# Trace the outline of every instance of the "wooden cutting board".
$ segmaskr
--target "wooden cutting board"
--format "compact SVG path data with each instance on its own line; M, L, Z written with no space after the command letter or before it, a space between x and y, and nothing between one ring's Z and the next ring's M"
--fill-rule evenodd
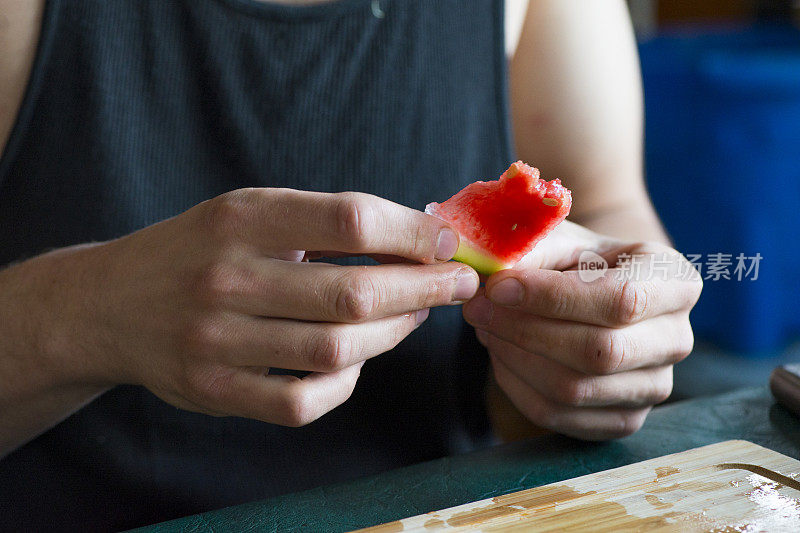
M462 505L361 530L367 532L459 530L506 531L677 531L753 532L757 531L800 532L800 461L746 441L734 440L702 447L548 485Z

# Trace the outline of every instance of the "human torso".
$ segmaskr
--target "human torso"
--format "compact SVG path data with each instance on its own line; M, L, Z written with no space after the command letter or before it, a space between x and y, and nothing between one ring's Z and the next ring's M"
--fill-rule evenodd
M10 52L0 54L0 155L3 151L21 103L39 39L39 26L45 0L0 0L0 12L5 14L5 24L0 24L0 50ZM529 0L505 0L505 44L507 56L514 55L522 28L525 11ZM339 0L270 0L275 3L298 6L312 5L337 1Z
M505 82L502 9L499 0L475 0L467 11L460 0L382 0L377 11L370 0L341 0L340 7L306 6L304 13L246 0L115 0L52 0L46 6L40 51L0 168L0 265L71 243L111 239L167 217L224 191L245 186L279 186L328 191L359 189L418 209L452 194L470 180L497 175L511 158ZM483 407L485 356L455 307L433 310L427 323L396 349L366 364L352 399L305 429L286 428L240 419L220 419L176 410L140 387L120 386L0 463L0 485L14 483L20 490L0 495L0 507L18 510L2 519L14 520L33 508L47 508L42 521L54 515L116 529L346 479L473 448L490 437ZM159 494L157 503L145 495Z

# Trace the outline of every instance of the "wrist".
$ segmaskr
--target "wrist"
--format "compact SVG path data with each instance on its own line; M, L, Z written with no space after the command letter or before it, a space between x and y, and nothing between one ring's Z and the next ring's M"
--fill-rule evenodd
M43 254L0 271L0 323L2 327L0 342L0 355L5 369L12 369L10 377L24 375L37 381L41 387L60 389L71 386L92 387L99 391L110 387L114 384L95 350L91 348L93 336L86 331L85 325L93 322L85 313L88 306L85 300L86 287L91 287L88 258L81 257L97 245L91 244L70 247Z
M671 242L662 225L655 211L649 201L630 205L623 205L573 218L571 220L597 233L626 240L638 241L642 240L659 242L672 246Z

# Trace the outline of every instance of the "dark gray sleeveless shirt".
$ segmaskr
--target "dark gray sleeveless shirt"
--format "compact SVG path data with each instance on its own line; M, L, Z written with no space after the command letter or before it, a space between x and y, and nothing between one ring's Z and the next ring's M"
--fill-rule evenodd
M35 255L50 248L117 237L176 214L207 198L243 186L278 186L320 191L362 190L421 210L428 201L445 199L468 182L498 175L511 160L501 0L344 0L308 7L292 7L247 0L52 0L47 3L39 48L24 102L0 165L0 265ZM367 363L352 399L308 427L292 429L237 418L213 418L172 408L141 387L119 386L0 463L0 529L112 529L128 527L343 480L471 449L487 442L490 434L483 405L486 360L456 308L441 308L396 349Z

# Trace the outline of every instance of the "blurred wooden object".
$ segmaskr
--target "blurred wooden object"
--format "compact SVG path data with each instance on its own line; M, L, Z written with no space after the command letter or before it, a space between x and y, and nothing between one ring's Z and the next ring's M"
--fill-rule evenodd
M724 23L774 22L798 23L800 19L800 3L790 0L705 0L698 2L687 0L627 0L632 19L638 34L651 34L659 27L692 23Z
M752 0L705 0L698 2L683 0L658 0L657 5L657 17L659 26L692 22L721 22L754 20L756 11L756 2Z
M422 533L433 530L518 532L529 531L566 531L607 532L630 531L691 532L797 531L800 520L800 483L795 479L800 471L800 461L746 441L723 442L564 481L470 503L368 528L363 532L384 533L401 531Z

